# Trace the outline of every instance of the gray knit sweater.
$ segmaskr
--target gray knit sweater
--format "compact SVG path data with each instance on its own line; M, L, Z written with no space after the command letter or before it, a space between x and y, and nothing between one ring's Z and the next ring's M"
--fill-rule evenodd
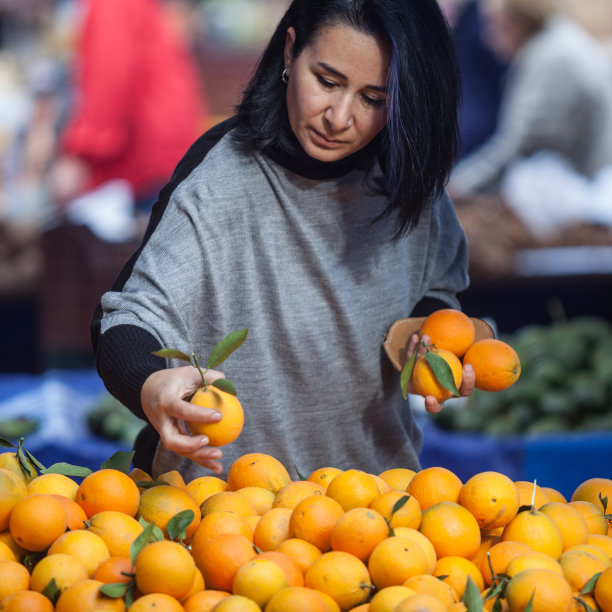
M446 196L427 208L414 232L394 241L391 217L375 220L387 206L387 199L369 189L371 177L380 172L378 163L300 164L300 159L244 151L231 136L232 121L206 134L188 153L155 207L144 241L111 289L102 298L91 328L100 373L108 388L134 412L143 416L138 397L144 380L153 370L175 365L151 356L151 351L164 346L206 356L217 342L234 330L249 328L248 340L219 368L234 382L246 414L242 436L222 450L225 473L236 457L247 452L267 452L283 462L294 478L322 466L351 467L378 473L389 467L418 468L422 439L407 402L401 395L399 377L384 353L381 344L391 323L412 313L417 305L460 307L455 294L468 286L466 240L451 203ZM208 471L158 446L154 474L176 468L189 480Z

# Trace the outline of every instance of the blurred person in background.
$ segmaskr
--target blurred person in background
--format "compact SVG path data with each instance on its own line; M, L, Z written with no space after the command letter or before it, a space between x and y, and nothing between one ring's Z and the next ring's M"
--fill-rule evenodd
M459 112L460 145L459 158L464 157L486 141L493 132L497 124L497 118L503 87L503 78L507 64L495 55L483 39L483 21L479 8L479 0L439 0L440 5L446 16L451 28L461 72L462 94Z
M80 195L116 180L124 181L132 192L136 211L148 215L159 191L184 153L206 126L208 118L206 102L201 80L189 43L190 1L183 0L82 0L82 25L79 30L75 63L75 85L67 121L61 137L60 153L50 175L51 198L60 210Z

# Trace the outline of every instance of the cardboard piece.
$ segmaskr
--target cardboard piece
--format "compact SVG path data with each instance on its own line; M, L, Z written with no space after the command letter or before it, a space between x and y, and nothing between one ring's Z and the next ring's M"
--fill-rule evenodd
M388 332L383 344L386 353L396 369L401 372L407 359L407 349L410 337L414 333L418 333L426 317L411 317L400 319L393 323ZM495 335L492 327L482 319L471 317L475 327L475 341L487 338L494 338Z

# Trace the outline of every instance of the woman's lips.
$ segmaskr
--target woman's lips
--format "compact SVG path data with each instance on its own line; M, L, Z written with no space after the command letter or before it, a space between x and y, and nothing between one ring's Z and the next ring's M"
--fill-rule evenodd
M311 136L314 142L319 146L327 148L337 148L345 144L345 142L334 138L330 138L322 134L315 129L311 129Z

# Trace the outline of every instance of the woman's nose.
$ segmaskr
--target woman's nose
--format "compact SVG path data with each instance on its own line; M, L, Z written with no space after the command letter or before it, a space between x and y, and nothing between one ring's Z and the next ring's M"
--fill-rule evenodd
M325 112L324 117L332 131L339 132L349 129L353 124L354 120L352 112L352 106L349 100L341 99L330 105Z

